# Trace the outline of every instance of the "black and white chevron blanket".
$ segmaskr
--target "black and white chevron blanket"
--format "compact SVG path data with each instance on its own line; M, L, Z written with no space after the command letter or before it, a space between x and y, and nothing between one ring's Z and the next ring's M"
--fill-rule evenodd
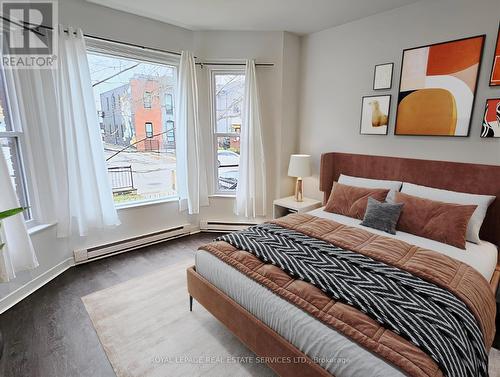
M481 330L474 316L464 303L449 291L400 269L375 260L361 254L338 247L329 243L274 224L262 224L244 230L219 237L217 240L225 241L237 248L251 253L264 262L275 265L294 277L315 285L332 298L352 306L365 313L382 325L410 341L432 357L446 376L457 377L488 376L488 355L486 351Z

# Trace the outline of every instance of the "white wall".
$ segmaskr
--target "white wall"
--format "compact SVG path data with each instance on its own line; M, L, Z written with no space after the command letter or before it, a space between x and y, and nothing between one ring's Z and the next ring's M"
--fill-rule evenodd
M293 92L298 84L299 38L288 33L276 32L195 32L103 7L81 0L65 0L59 2L59 13L60 23L82 28L84 33L136 44L173 51L190 50L201 60L222 60L227 61L254 58L259 62L274 62L274 67L257 69L261 92L266 156L268 163L268 189L269 206L273 199L288 192L291 180L277 178L279 172L283 172L283 164L288 164L288 154L297 150L298 119L287 119L288 106L296 106ZM0 313L9 305L33 288L69 266L75 247L95 246L102 243L115 241L187 223L197 227L200 219L234 219L233 208L234 199L213 197L210 201L210 206L203 208L199 216L190 216L185 213L179 213L177 201L118 210L122 225L116 228L93 233L83 239L57 239L54 226L32 235L32 239L41 266L32 271L20 273L17 278L8 283L0 284ZM209 132L208 93L207 68L199 69L200 79L200 102L202 124L207 136ZM289 85L284 83L285 75L296 77ZM282 64L285 56L292 65ZM293 91L283 95L284 89Z
M82 28L85 33L125 42L173 51L192 50L193 32L189 30L150 19L138 16L97 5L83 0L63 0L59 2L59 22L64 25Z
M298 131L298 121L292 122L287 122L286 114L288 110L283 108L283 102L287 100L287 105L295 104L291 98L298 92L285 93L285 89L290 89L283 86L283 75L290 70L289 62L284 60L285 53L289 56L293 69L297 66L299 58L299 38L292 34L280 32L211 32L195 32L194 45L196 55L203 61L241 61L247 58L254 58L257 63L274 63L273 67L257 67L257 75L261 100L261 107L265 155L267 170L267 181L268 213L271 214L271 201L287 190L286 185L290 186L290 179L281 180L282 165L285 158L288 163L289 151L297 148L296 138ZM210 65L198 70L198 77L200 85L200 120L204 129L208 131L211 127L210 122L208 89ZM202 209L200 219L207 219L221 218L228 219L236 217L232 214L234 200L225 198L211 198L211 207Z
M281 104L282 124L280 137L278 139L280 154L278 173L279 184L277 196L282 197L289 195L294 190L294 179L288 177L288 167L290 155L299 152L299 144L298 140L299 128L299 104L300 82L300 62L301 42L299 37L290 33L284 33L282 61L283 65L281 84L282 99Z
M500 164L500 140L484 140L479 137L485 99L500 96L500 89L489 88L488 84L500 12L500 3L496 0L442 0L433 2L423 1L327 30L303 37L301 82L300 151L314 155L315 174L318 175L320 153L331 151L410 157L415 158L495 164ZM468 138L400 136L393 135L399 80L402 49L487 33L470 133ZM388 93L392 94L389 131L389 136L359 135L359 127L362 95ZM395 62L393 86L391 91L372 91L374 64ZM320 197L317 176L306 180L306 195Z

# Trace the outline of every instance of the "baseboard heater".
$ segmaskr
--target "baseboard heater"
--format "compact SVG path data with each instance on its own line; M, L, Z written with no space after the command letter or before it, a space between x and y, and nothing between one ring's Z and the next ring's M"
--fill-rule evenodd
M265 220L259 221L227 221L205 220L200 220L200 230L204 232L213 232L236 231L245 229L253 225L256 225L263 222Z
M176 238L191 234L191 226L187 224L170 228L152 233L146 234L139 236L110 243L89 248L76 250L74 252L75 264L81 264L100 259L125 252L155 244Z

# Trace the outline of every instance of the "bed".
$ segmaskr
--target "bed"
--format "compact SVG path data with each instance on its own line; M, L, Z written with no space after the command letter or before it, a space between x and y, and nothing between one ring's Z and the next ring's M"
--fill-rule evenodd
M223 323L265 362L280 375L295 376L335 376L339 377L359 375L388 376L401 376L409 374L407 365L392 363L354 341L343 332L305 311L298 303L277 294L264 285L206 250L199 250L196 255L196 266L188 270L188 293L204 306ZM373 178L398 180L452 190L500 196L500 167L432 161L333 153L326 153L321 158L320 188L327 199L333 183L341 173ZM480 244L467 243L465 251L424 238L400 232L391 237L397 242L401 241L421 248L433 250L453 258L472 268L483 277L486 284L479 287L484 292L496 292L500 272L497 266L497 247L500 235L498 202L494 202L490 208L482 228L481 238L485 241ZM357 229L360 233L367 232L357 220L318 209L309 214L316 219L325 219ZM416 371L415 375L440 375L438 371ZM377 234L377 230L369 229L370 233Z

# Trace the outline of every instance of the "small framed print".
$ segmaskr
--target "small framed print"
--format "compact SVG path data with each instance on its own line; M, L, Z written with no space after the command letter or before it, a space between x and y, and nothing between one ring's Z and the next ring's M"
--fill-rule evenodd
M373 90L386 90L392 88L392 82L394 63L386 63L384 64L380 64L375 66L374 73Z
M369 135L387 135L388 131L389 116L391 97L391 95L382 95L378 96L366 96L362 97L361 121L360 124L360 134Z
M481 132L481 138L500 138L500 98L496 98L494 99L487 99L486 102Z

